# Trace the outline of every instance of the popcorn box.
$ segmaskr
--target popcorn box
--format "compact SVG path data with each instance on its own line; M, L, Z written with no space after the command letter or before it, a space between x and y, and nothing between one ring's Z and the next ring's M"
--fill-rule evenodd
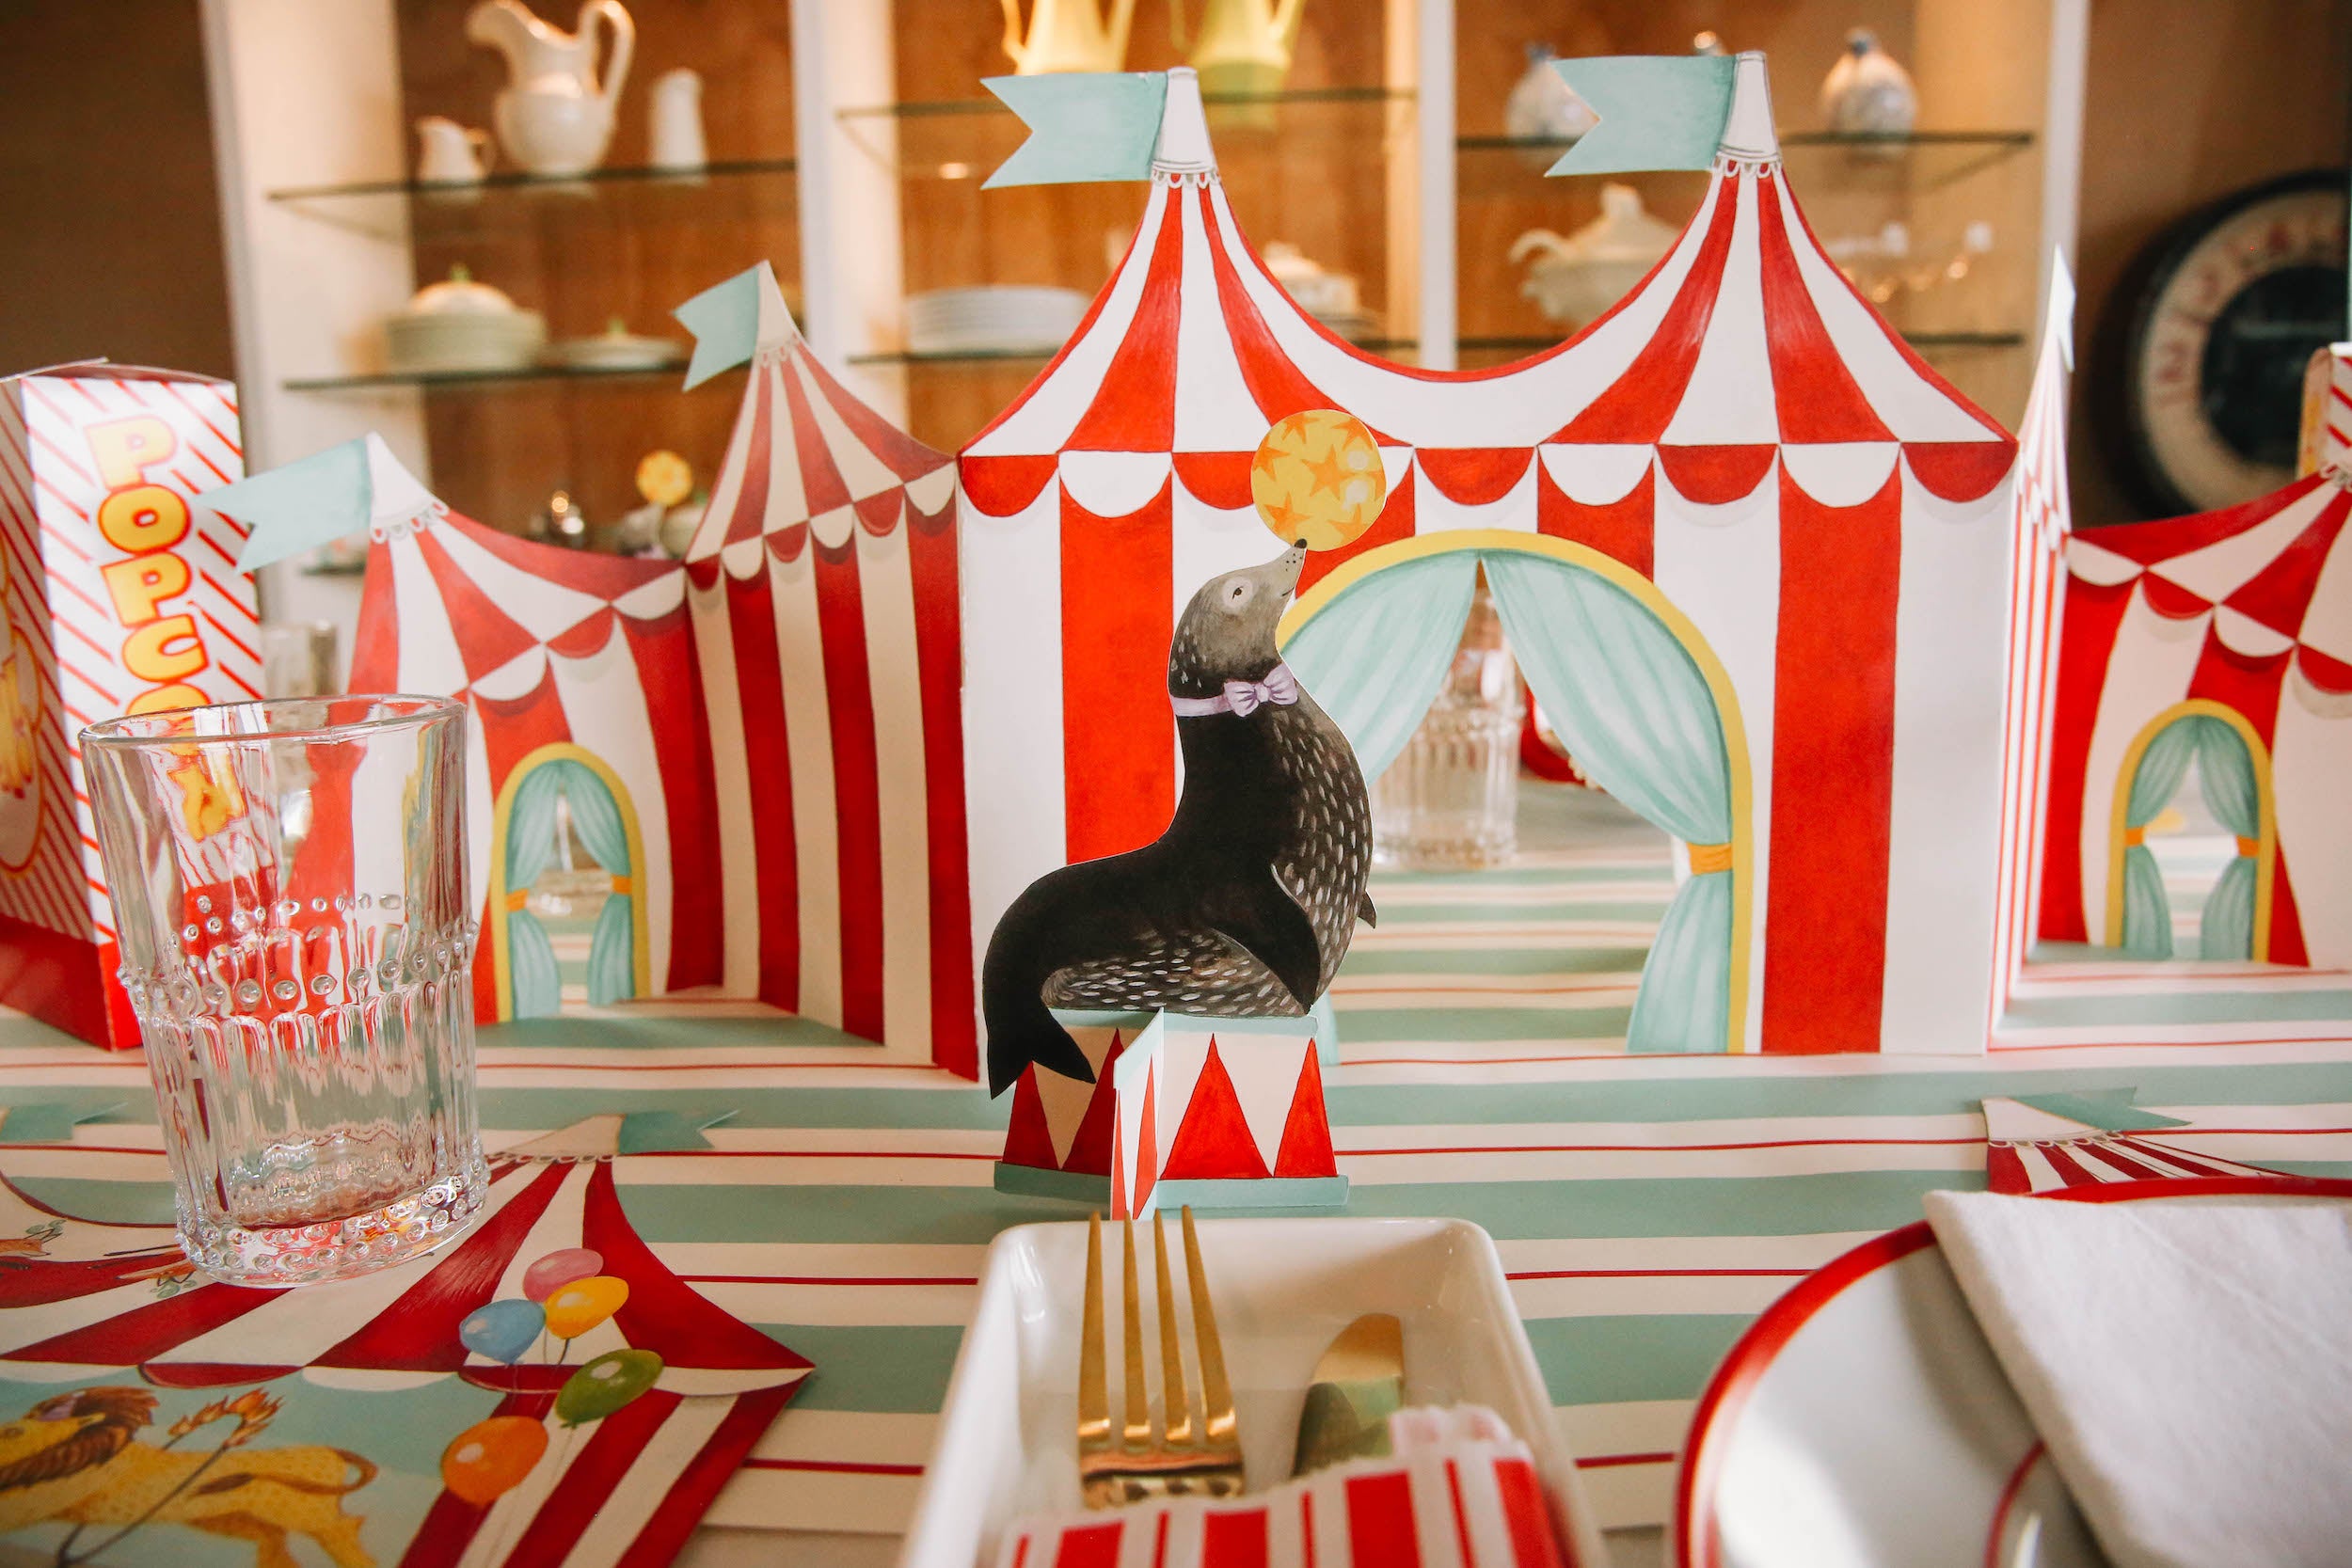
M200 503L201 493L242 477L241 436L233 385L182 372L101 363L58 366L0 381L0 1000L92 1042L120 1050L139 1044L139 1030L119 981L115 929L77 739L84 726L128 713L258 698L261 683L254 583L235 569L244 531Z

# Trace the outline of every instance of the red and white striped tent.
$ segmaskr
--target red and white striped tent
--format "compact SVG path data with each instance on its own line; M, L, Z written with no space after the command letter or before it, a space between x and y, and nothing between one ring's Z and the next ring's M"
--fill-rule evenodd
M2352 475L2334 466L2267 496L2228 510L2078 533L2071 541L2052 746L2040 934L2052 940L2118 943L2119 864L2138 830L2121 826L2133 771L2153 735L2183 715L2206 712L2237 728L2252 752L2263 832L2241 843L2240 853L2259 858L2253 959L2342 967L2352 958L2352 819L2343 808L2343 781L2352 770L2352 544L2346 541Z
M640 997L719 982L721 838L711 793L708 735L698 684L684 572L675 565L579 552L516 539L450 512L406 475L380 471L392 459L371 440L379 500L389 490L406 499L375 518L351 678L352 689L453 695L468 704L469 884L483 893L483 933L475 972L478 1017L488 1020L516 1016L503 923L527 889L506 887L505 828L516 787L532 769L555 761L580 761L599 774L620 813L634 855L614 891L631 899L631 994Z
M2164 1140L2163 1131L2115 1131L2013 1099L1996 1098L1982 1101L1987 1135L1987 1183L1992 1192L2022 1196L2066 1187L2115 1182L2191 1178L2266 1178L2283 1174L2201 1153L2184 1150Z
M169 1227L108 1225L49 1216L41 1252L0 1271L0 1367L20 1383L79 1383L129 1369L162 1388L211 1388L260 1383L297 1373L331 1388L396 1390L455 1376L503 1395L494 1413L547 1421L549 1446L530 1478L485 1509L444 1491L430 1507L403 1562L421 1565L512 1560L559 1563L594 1530L607 1560L667 1560L810 1370L810 1362L712 1304L662 1264L626 1219L612 1173L624 1117L607 1114L496 1155L484 1218L456 1246L328 1290L249 1290L202 1281L159 1297L157 1276L186 1275ZM489 1300L521 1298L524 1270L548 1252L584 1246L601 1256L601 1273L628 1281L628 1299L608 1320L570 1341L559 1362L532 1352L509 1367L467 1350L459 1324ZM587 1359L632 1346L659 1353L663 1369L648 1392L603 1421L565 1429L552 1415L556 1393ZM10 1236L42 1227L49 1213L0 1180L0 1224Z
M1027 881L1059 863L1131 848L1160 832L1175 800L1177 761L1163 677L1172 619L1203 579L1270 553L1248 490L1250 457L1271 422L1303 408L1336 407L1359 417L1382 443L1391 493L1385 515L1359 542L1310 562L1308 584L1355 559L1395 561L1437 547L1503 549L1535 536L1588 546L1652 582L1725 670L1745 752L1740 841L1745 941L1735 940L1737 1037L1750 1050L1981 1050L1990 1008L2010 585L2012 439L1925 366L1836 270L1803 218L1777 154L1761 57L1743 57L1708 196L1677 246L1616 309L1556 351L1500 371L1438 375L1375 361L1326 332L1289 299L1240 231L1219 182L1190 73L1172 73L1143 222L1131 249L1060 356L963 454L967 798L991 832L973 857L972 915L978 941Z
M958 561L952 459L904 436L844 388L815 357L791 323L771 271L758 269L756 343L741 412L686 566L704 698L708 709L724 911L723 987L883 1044L887 1053L975 1075L977 1056L966 876Z
M2044 858L2049 745L2058 664L2058 635L2064 605L2065 552L2072 531L2066 414L2075 289L2061 257L2056 261L2038 365L2022 427L2012 515L2013 579L2009 637L2010 655L2003 746L2003 803L1994 941L1994 1022L2006 1011L2033 942Z

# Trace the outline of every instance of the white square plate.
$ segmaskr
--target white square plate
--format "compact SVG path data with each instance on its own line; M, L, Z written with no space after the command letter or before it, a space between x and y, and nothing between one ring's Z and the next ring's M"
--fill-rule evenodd
M1407 1405L1480 1404L1492 1408L1528 1443L1559 1516L1572 1522L1576 1562L1593 1568L1606 1560L1491 1240L1480 1227L1455 1219L1201 1219L1198 1228L1253 1492L1287 1478L1307 1385L1323 1352L1341 1330L1364 1312L1392 1312L1403 1323ZM957 1359L936 1443L900 1561L901 1568L990 1568L1003 1527L1021 1514L1078 1509L1075 1429L1077 1360L1086 1269L1086 1223L1027 1225L1004 1231L991 1246L977 1308ZM1104 1225L1106 1348L1118 1407L1121 1298L1119 1227ZM1158 1365L1149 1224L1136 1227L1147 1361ZM1174 1215L1167 1221L1177 1293L1184 1293L1181 1234ZM1199 1398L1188 1309L1181 1321L1190 1386Z

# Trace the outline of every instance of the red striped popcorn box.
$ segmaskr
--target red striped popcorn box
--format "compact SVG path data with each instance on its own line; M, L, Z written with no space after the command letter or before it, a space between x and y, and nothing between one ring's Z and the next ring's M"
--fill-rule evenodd
M1393 1450L1390 1457L1354 1461L1234 1499L1172 1498L1108 1512L1042 1516L1015 1521L1000 1540L995 1568L1581 1568L1577 1541L1591 1534L1555 1513L1529 1449L1492 1411L1468 1407L1404 1410L1390 1418Z
M235 387L207 376L92 362L27 372L0 383L0 602L8 626L0 657L0 1000L103 1047L136 1047L140 1032L118 981L115 927L76 739L84 726L127 713L259 698L261 683L254 584L235 568L245 531L202 504L201 495L244 474Z

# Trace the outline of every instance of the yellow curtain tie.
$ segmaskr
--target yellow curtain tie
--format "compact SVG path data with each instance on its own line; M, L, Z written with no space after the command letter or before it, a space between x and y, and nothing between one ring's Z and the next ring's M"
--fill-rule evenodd
M626 896L632 894L633 886L630 878L624 876L615 876L611 879L611 895L617 896Z
M2243 858L2255 858L2260 854L2260 839L2243 836L2237 836L2235 840L2237 854Z
M2126 848L2143 846L2147 830L2143 827L2135 827L2127 826L2123 835L2123 842Z
M505 908L512 912L526 910L529 896L529 889L508 893L504 901Z
M1733 868L1733 847L1729 842L1707 845L1692 844L1686 846L1690 871L1694 876L1726 872Z

